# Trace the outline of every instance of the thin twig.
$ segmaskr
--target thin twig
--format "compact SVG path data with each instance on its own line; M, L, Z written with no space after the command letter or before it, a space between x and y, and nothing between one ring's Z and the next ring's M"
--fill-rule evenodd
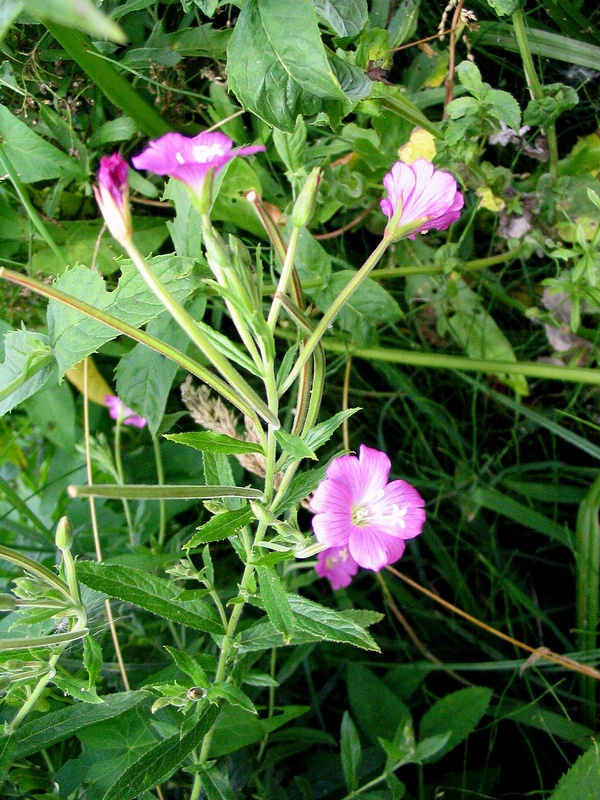
M376 208L380 201L378 198L365 210L350 222L338 229L330 232L313 235L313 238L317 240L326 240L338 237L357 225Z
M419 40L402 45L392 49L391 52L397 52L409 48L420 45L439 38L443 38L445 35L452 34L457 28L450 28Z
M425 588L391 566L385 568L410 586L451 611L467 620L473 624L527 652L531 653L532 657L526 662L527 665L540 658L548 660L563 667L600 680L600 672L595 669L568 657L554 652L544 647L534 648L490 626L455 606L429 590Z
M446 81L446 87L444 103L444 120L448 116L446 110L447 106L452 100L454 85L454 80L456 48L456 30L465 0L458 0L458 2L452 20L449 47L449 60L448 75Z

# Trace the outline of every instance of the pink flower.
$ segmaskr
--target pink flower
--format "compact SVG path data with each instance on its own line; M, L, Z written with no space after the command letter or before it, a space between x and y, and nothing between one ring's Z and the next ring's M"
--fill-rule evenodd
M137 169L145 169L160 175L169 175L187 184L197 196L201 196L202 187L206 175L212 167L216 173L237 155L249 155L265 150L264 146L251 146L232 149L233 141L223 134L203 132L194 137L187 137L178 133L169 133L154 141L150 141L146 150L136 157L132 158L132 162Z
M404 554L405 540L420 535L425 519L424 502L415 488L403 480L387 481L392 463L383 452L361 445L358 456L343 456L332 461L327 470L326 477L315 490L310 505L315 514L312 524L317 541L331 548L348 548L349 556L360 566L376 571L398 560Z
M443 230L459 219L461 210L464 204L464 196L458 191L456 180L450 173L434 169L433 164L425 159L417 159L410 165L403 162L396 162L383 180L388 196L381 201L381 209L391 219L385 232L395 239L406 237L414 239L416 234L433 228Z
M147 423L146 419L134 413L133 410L124 405L124 404L118 396L105 395L104 400L104 404L108 407L111 418L116 420L120 419L124 425L129 425L137 427L141 429L145 427Z
M349 585L352 579L357 572L359 567L350 554L347 546L342 547L332 547L318 553L315 569L319 576L330 580L333 589L336 590Z
M128 176L129 166L121 154L115 153L110 156L105 156L101 158L98 174L98 186L93 187L98 205L111 233L117 241L121 242L130 237L132 232L128 198Z

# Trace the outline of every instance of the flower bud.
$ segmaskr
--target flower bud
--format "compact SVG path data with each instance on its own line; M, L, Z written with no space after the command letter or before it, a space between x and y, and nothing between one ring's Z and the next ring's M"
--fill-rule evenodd
M11 594L0 594L0 611L13 611L16 606L16 601L15 597Z
M311 220L315 210L319 186L321 179L321 171L318 167L311 171L294 205L292 213L292 220L295 227L306 227Z
M97 203L112 236L121 244L129 239L132 234L132 227L128 194L128 164L118 152L108 157L102 157L98 174L98 186L93 187Z
M64 515L59 521L56 528L55 541L56 546L60 551L70 550L73 542L73 529L69 519Z

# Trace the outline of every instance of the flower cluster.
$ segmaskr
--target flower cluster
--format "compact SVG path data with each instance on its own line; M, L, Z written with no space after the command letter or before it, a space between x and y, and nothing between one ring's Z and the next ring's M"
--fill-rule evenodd
M464 204L464 196L458 191L456 180L450 173L435 169L432 163L425 159L418 159L409 165L403 162L396 162L383 180L388 196L381 201L381 208L390 220L385 233L392 238L402 238L406 235L413 240L417 234L433 228L443 230L458 219Z
M377 571L399 559L405 550L405 540L420 535L425 519L424 502L414 487L402 480L388 481L391 463L386 453L361 445L358 456L342 456L332 461L327 470L326 477L315 490L309 506L315 514L312 524L316 539L328 548L319 554L319 560L316 568L319 575L329 577L334 588L348 585L360 566Z
M147 423L146 419L138 415L131 409L126 406L118 396L105 395L104 400L104 405L109 409L109 413L112 419L121 420L123 425L130 425L141 429L145 427Z

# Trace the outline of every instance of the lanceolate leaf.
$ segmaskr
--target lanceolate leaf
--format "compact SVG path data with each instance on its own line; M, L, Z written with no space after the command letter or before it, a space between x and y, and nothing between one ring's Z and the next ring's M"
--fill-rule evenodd
M198 450L216 453L233 454L258 453L263 453L263 448L259 444L236 439L225 434L221 434L211 431L204 431L200 432L196 432L177 434L165 434L165 438L175 442L187 445Z
M293 133L298 114L313 116L322 109L322 100L343 100L347 99L329 65L319 32L316 13L310 0L249 0L240 12L228 49L228 75L230 87L244 106L273 126Z
M163 311L163 306L144 282L130 260L122 260L121 265L122 274L117 288L109 292L103 279L99 274L83 266L78 266L60 276L55 284L56 288L115 316L134 327L140 327ZM65 306L55 301L50 301L48 309L48 330L61 374L104 344L117 336L118 332L76 310ZM180 302L198 286L198 280L191 275L195 260L167 254L150 259L151 267L165 285Z
M286 593L284 591L280 580L274 568L257 567L257 572L262 599L270 620L274 627L283 635L285 643L290 643L294 630L294 619Z
M201 526L188 542L184 545L186 549L193 548L206 543L222 540L233 535L241 528L250 522L253 518L253 512L248 506L243 508L222 513L214 516L205 524Z
M112 564L85 562L79 562L77 570L78 579L84 584L95 590L136 605L158 615L193 628L218 635L223 633L223 626L212 606L205 604L200 600L183 602L178 599L179 589L173 582L159 578L141 570Z
M183 736L178 732L146 751L142 757L128 768L120 777L116 784L105 794L103 800L130 800L145 791L168 779L182 764L191 751L198 747L218 716L218 707L209 705L200 716L195 726Z

